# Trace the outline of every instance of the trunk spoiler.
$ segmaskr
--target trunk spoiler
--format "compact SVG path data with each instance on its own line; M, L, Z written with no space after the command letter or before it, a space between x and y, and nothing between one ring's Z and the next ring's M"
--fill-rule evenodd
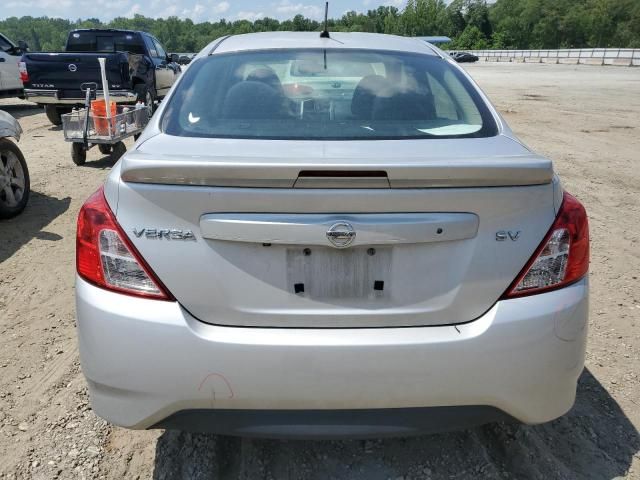
M550 183L553 177L553 169L551 160L531 154L497 157L484 157L422 160L415 158L387 161L376 159L332 159L325 164L305 158L267 159L259 162L252 158L233 157L227 158L202 156L178 158L174 156L133 151L124 158L121 169L121 177L124 182L158 184L227 187L286 188L424 188L513 186L536 185Z

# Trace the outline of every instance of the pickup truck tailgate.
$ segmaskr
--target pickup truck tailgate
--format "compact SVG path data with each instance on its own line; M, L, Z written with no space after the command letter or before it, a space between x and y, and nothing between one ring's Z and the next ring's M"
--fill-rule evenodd
M80 88L81 84L87 82L96 82L100 86L100 70L98 58L102 57L106 58L106 71L110 89L120 89L129 88L130 78L130 59L128 54L123 52L111 53L77 53L32 53L23 55L23 60L26 65L29 78L25 85L27 89L57 90L59 99L83 99L84 95Z

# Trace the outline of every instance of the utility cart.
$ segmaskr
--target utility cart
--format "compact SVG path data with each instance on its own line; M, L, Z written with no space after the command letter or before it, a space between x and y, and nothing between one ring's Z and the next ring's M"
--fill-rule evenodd
M122 140L132 136L138 137L147 124L151 115L150 108L140 103L133 105L116 105L109 102L111 112L107 112L106 101L102 100L93 101L98 86L94 84L83 84L82 88L86 95L85 109L74 109L71 113L62 115L62 119L65 141L72 142L72 160L77 165L83 165L86 161L86 152L91 148L97 145L101 153L106 155L110 154L114 160L119 159L127 150ZM101 110L95 107L101 105Z

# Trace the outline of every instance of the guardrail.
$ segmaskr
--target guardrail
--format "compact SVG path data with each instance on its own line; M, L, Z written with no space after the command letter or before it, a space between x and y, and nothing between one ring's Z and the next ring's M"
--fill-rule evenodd
M605 65L636 66L640 66L640 49L624 48L593 48L589 49L568 49L546 50L477 50L469 51L484 61L524 62L543 63L553 63Z

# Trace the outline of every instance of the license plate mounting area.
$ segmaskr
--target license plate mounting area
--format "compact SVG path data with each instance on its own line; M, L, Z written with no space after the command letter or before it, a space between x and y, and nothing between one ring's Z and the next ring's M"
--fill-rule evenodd
M317 247L305 247L287 248L286 254L287 268L287 284L296 295L318 300L341 299L381 299L390 296L391 286L389 280L391 267L392 247L363 247L343 249Z

